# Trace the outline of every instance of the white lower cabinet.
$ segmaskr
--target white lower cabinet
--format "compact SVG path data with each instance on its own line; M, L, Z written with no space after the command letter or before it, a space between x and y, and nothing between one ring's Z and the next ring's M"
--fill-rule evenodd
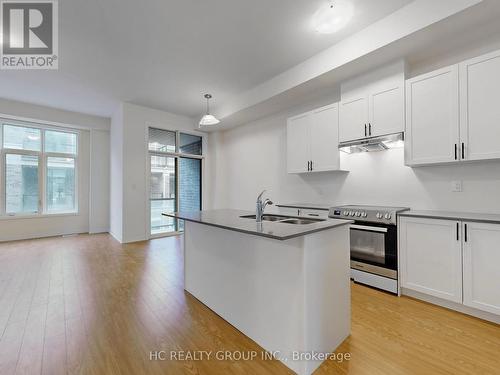
M458 303L462 303L462 257L460 225L456 221L402 217L400 223L400 262L402 287Z
M467 236L464 235L463 260L463 303L468 306L492 313L500 315L500 225L474 222L464 222L463 227Z
M400 263L401 283L404 288L465 305L472 308L494 314L500 315L500 224L409 217L401 217L399 229L400 243Z

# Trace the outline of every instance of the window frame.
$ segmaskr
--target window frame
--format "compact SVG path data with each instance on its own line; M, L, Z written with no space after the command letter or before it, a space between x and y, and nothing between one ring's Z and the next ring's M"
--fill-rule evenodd
M81 133L78 129L66 128L7 118L0 117L0 220L10 219L31 218L62 216L71 216L79 214L79 174L80 164L79 159ZM29 155L38 157L38 212L12 213L7 213L6 168L6 154ZM47 177L48 157L55 157L70 158L74 160L75 171L74 172L74 209L70 211L66 210L56 211L48 211L47 206ZM5 148L3 146L4 125L9 125L40 130L40 151ZM45 152L45 131L54 131L64 133L76 134L76 148L74 154L53 152Z

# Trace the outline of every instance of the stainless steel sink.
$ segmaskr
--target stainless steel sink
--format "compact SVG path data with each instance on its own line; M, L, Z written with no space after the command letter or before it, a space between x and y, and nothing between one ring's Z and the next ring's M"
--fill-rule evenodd
M318 219L300 218L281 215L264 214L262 217L262 221L267 221L278 222L287 224L304 225L325 221L325 219ZM256 220L256 215L245 215L239 217L244 218Z
M287 219L291 218L290 217L281 215L275 215L265 214L262 216L262 220L267 221L279 221ZM256 219L256 215L243 215L245 216L241 216L241 218L253 219L254 220Z

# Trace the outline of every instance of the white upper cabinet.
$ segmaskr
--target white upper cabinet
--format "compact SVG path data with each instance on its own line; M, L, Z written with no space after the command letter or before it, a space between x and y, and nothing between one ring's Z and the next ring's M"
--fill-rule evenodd
M404 61L399 61L385 67L348 81L344 82L341 87L341 93L339 135L340 143L364 138L404 132L405 128L404 103L405 67Z
M405 117L404 104L404 77L403 79L393 80L387 83L378 89L375 87L369 95L369 133L373 136L378 136L396 133L404 131Z
M403 217L400 220L399 232L400 236L400 263L402 287L458 303L462 303L462 259L460 223L456 221Z
M313 172L338 170L340 165L340 157L338 147L338 128L339 114L338 103L320 108L312 111L312 117L310 132L310 142L311 168Z
M474 160L483 160L500 158L500 78L500 50L443 69L408 80L406 86L407 135L406 140L406 164L412 166Z
M303 173L340 170L340 166L338 144L338 118L339 114L338 103L333 104L287 119L287 169L288 173Z
M289 119L287 123L287 165L288 173L301 173L309 171L310 155L309 129L311 121L311 116L309 112Z
M342 124L339 128L339 138L340 142L344 142L363 138L367 136L368 116L368 101L366 95L362 95L340 102L340 124Z
M463 265L463 288L464 304L468 306L492 313L500 315L500 225L494 224L467 222L463 222L464 234Z
M463 159L468 160L476 160L500 158L500 50L492 53L469 60L460 64L461 116L461 145L464 149Z
M406 135L406 164L411 165L431 164L453 162L459 159L459 102L458 67L455 65L413 78L406 82L406 124L407 128Z

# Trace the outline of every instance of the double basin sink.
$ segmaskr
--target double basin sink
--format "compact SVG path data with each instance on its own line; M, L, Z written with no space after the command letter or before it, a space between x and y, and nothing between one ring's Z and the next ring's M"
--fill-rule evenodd
M264 214L262 217L262 221L266 221L283 223L287 224L304 225L311 224L321 222L326 220L324 219L320 219L300 218L282 215ZM245 215L239 217L243 218L256 220L256 215Z

